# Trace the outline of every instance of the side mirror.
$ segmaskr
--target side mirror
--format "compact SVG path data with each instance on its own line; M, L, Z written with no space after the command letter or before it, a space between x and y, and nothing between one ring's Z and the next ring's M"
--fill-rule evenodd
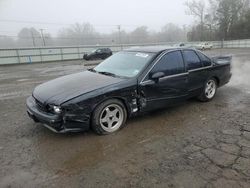
M153 73L151 76L151 79L155 81L156 82L158 82L160 78L164 77L165 75L165 73L163 72L155 72L157 73Z

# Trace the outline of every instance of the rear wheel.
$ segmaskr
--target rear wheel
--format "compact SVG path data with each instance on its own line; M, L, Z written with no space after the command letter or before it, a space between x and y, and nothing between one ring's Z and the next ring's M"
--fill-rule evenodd
M200 101L206 102L209 101L213 99L216 93L217 89L217 81L213 78L209 78L211 79L208 79L206 83L205 84L205 85L201 94L198 98Z
M118 130L122 127L123 127L126 121L127 117L127 112L124 105L123 104L120 100L115 99L111 99L104 102L99 105L95 110L92 117L92 128L96 133L101 135L106 134L110 134L117 131Z

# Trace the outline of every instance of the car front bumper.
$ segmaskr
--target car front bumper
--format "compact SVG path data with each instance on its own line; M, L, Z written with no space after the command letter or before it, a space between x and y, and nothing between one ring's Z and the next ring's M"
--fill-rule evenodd
M59 132L63 131L63 121L61 116L59 115L43 112L38 108L34 98L31 96L27 99L26 103L27 107L27 112L30 118L34 120L35 122L39 122L43 124L48 128L55 132Z
M45 112L40 110L36 103L35 99L31 95L26 101L27 110L28 116L36 122L40 122L41 123L46 127L54 132L58 133L75 132L85 131L89 129L89 119L87 115L86 115L84 120L79 120L82 119L78 117L71 114L68 116L64 114L64 116Z

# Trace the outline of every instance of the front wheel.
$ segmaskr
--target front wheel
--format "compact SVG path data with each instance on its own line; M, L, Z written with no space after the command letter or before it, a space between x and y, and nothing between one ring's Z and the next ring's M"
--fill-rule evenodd
M201 94L198 98L200 101L205 102L209 101L213 99L216 93L217 89L217 82L214 78L210 78L205 84L205 85Z
M116 99L112 99L104 102L99 105L95 110L92 117L92 128L94 132L101 135L106 134L110 134L118 130L122 127L123 127L126 121L127 117L127 112L125 107L121 101Z

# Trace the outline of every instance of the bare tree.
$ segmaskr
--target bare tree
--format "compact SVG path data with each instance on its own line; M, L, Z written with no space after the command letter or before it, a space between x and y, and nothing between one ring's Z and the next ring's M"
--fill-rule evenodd
M135 30L130 33L130 39L132 42L133 43L144 43L148 42L148 38L149 34L148 29L146 26L140 26L142 27L137 27Z
M172 23L169 23L162 27L161 32L158 33L158 38L160 41L161 42L179 42L186 41L186 33L185 28L181 28L178 26Z
M204 27L205 11L205 6L206 6L204 1L202 0L193 0L189 1L189 0L185 2L186 7L187 5L188 10L185 12L189 15L191 15L195 17L196 19L197 17L199 21L200 31L200 40L203 40L204 36L203 38Z
M58 38L57 39L62 42L63 45L81 45L94 44L98 44L100 43L99 39L100 39L99 35L91 24L87 23L79 24L81 23L77 23L68 28L61 29L58 34Z
M234 26L240 19L246 10L245 11L245 6L248 1L249 0L215 0L213 1L211 0L211 4L212 2L215 6L213 7L217 10L216 11L215 17L218 23L220 32L220 37L223 39L230 39L230 34Z
M19 33L18 34L18 38L17 45L22 47L24 46L28 46L32 47L37 46L42 46L42 39L40 33L36 29L32 27L33 28L25 28L21 29Z

